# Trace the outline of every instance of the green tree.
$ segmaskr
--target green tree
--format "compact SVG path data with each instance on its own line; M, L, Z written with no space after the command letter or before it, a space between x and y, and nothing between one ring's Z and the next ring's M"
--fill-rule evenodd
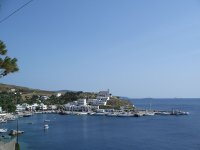
M15 112L16 108L15 103L16 105L16 99L19 98L21 98L12 93L5 92L1 92L0 95L0 105L2 108L4 110L8 112Z
M7 75L7 74L12 73L13 73L19 70L17 63L17 59L15 58L11 58L8 56L7 55L7 51L6 46L3 41L0 40L0 78Z

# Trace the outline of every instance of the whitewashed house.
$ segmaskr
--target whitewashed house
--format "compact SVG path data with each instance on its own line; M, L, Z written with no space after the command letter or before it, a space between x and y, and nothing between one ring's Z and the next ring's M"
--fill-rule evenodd
M55 105L49 105L48 108L50 110L56 110L57 108L57 106Z
M10 89L10 92L15 92L17 90L13 88L14 89Z
M106 91L100 91L97 95L97 101L98 105L106 105L108 100L110 100L111 95L109 91L109 89Z
M41 110L47 110L47 105L44 105L42 102L39 106Z
M37 106L38 107L40 106L36 103L35 103L31 105L32 109L32 110L36 110Z
M86 106L87 105L86 100L87 99L79 99L78 101L78 105L81 106Z
M56 97L59 97L63 95L61 93L58 93L57 92Z
M41 96L41 100L46 100L50 98L47 96Z
M110 94L109 89L106 91L100 91L97 95L97 99L102 100L110 100L110 98L112 94Z
M26 103L21 104L23 105L17 104L16 107L16 111L24 111L29 108L29 105Z
M88 99L87 102L87 104L94 106L98 106L98 100L96 99Z

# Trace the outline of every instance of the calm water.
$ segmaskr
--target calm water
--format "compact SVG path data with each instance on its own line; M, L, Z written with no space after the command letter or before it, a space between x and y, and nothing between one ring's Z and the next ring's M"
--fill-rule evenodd
M190 99L176 99L172 100L166 99L164 100L146 99L144 100L134 100L135 105L142 108L149 108L150 103L152 109L159 109L168 110L175 108L190 112L190 116L149 116L136 118L134 117L128 118L96 116L63 116L55 114L40 114L27 118L20 118L19 123L20 129L26 132L21 136L19 140L23 150L100 150L133 150L131 149L140 150L200 150L200 100ZM49 124L50 127L48 131L44 132L43 127L43 119L50 119L51 121ZM16 121L5 124L10 129L15 128ZM28 122L33 122L33 124L28 124Z

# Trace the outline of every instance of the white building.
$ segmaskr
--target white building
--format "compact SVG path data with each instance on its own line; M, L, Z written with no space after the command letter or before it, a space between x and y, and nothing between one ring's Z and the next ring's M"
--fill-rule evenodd
M50 98L47 96L41 96L41 97L42 100L46 100Z
M106 105L107 104L107 100L99 100L98 103L98 105Z
M42 102L39 106L41 110L47 110L47 105L44 105Z
M100 91L97 95L97 99L102 100L110 100L111 95L109 91L109 89L106 91Z
M63 95L61 93L58 93L57 92L56 97L59 97Z
M17 90L13 88L14 89L10 89L10 92L15 92Z
M26 104L22 105L18 104L16 106L16 111L25 111L26 109Z
M97 95L97 104L100 105L106 105L108 100L110 100L110 98L112 94L110 94L109 89L106 91L100 91Z
M38 107L40 106L36 103L35 102L32 106L31 104L32 110L36 110L37 106Z
M78 101L78 105L81 106L86 106L87 105L86 100L87 99L79 99Z
M57 106L55 105L50 105L49 104L48 109L52 110L56 110L57 108Z
M87 102L87 104L94 106L97 106L98 104L98 100L96 99L88 99Z

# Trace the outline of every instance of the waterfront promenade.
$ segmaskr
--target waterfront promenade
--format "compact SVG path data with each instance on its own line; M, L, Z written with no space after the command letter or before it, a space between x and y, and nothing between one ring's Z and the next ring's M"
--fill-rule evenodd
M15 147L16 139L11 139L13 140L5 141L0 141L0 150L15 150Z

